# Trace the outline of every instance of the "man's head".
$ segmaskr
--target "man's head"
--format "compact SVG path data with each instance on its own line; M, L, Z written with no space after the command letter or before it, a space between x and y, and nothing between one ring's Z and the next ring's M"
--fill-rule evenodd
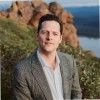
M39 32L42 27L42 23L45 21L55 21L59 23L60 27L60 32L62 35L62 31L63 29L62 24L59 18L56 16L52 14L47 14L43 16L42 16L39 21L38 32Z
M57 16L49 14L45 15L44 16L40 18L39 24L37 37L38 39L40 49L44 52L49 52L47 53L54 52L55 52L62 40L62 24L60 22L59 18Z

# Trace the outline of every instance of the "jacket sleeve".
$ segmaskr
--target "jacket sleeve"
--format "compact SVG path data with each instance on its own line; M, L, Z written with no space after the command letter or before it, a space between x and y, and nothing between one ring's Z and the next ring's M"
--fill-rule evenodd
M25 77L26 73L27 74L24 69L25 68L21 68L21 66L17 66L14 71L12 77L12 82L13 96L13 100L33 100L31 96L31 94L28 87Z
M79 81L78 68L76 66L75 60L73 60L73 80L72 84L71 97L73 99L81 99L82 97L82 95L80 86Z

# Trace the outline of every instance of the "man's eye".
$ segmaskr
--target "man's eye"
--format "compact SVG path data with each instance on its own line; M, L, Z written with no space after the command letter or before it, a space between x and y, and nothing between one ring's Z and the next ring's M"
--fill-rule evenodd
M54 36L58 36L58 33L54 32L53 34Z
M47 34L49 32L45 31L42 31L42 34Z

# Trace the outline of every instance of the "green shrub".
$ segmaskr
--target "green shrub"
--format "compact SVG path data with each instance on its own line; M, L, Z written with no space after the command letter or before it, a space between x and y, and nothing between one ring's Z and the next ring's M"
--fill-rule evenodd
M62 44L59 49L64 52L67 52L73 56L74 56L75 60L76 58L76 63L79 70L80 86L81 84L83 98L92 99L96 99L100 98L100 58L93 57L85 51L81 50L83 49L81 48L80 47L75 49L76 48L74 48L68 44L64 45L66 44Z
M2 69L1 76L1 82L2 84L1 89L2 93L1 94L1 99L4 100L11 100L11 80L11 75L13 68L14 65L15 67L16 62L23 57L28 55L32 52L33 52L37 45L36 40L36 29L35 29L31 27L20 23L13 20L4 18L0 18L0 42L1 62L2 66L1 71ZM100 65L100 59L98 58L92 57L92 56L88 54L80 48L75 49L68 44L61 44L59 48L60 51L67 52L72 55L76 58L76 62L79 69L80 82L82 90L83 96L83 98L87 98L91 99L93 98L95 99L100 98L99 93L100 95L100 77L99 79L100 73L99 75L100 71L99 69Z
M2 83L1 89L2 93L1 96L2 100L11 100L11 75L13 68L14 65L15 67L16 62L23 57L28 55L35 49L37 44L36 41L36 29L32 28L33 27L27 26L25 25L10 19L2 18L0 18L0 42L1 58L1 64L2 66L1 71L2 69L1 74L1 85Z

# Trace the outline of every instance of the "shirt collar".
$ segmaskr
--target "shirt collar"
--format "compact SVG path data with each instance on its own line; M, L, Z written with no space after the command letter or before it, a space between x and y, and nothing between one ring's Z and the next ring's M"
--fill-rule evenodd
M37 55L39 60L43 67L48 67L49 66L41 55L39 51L39 49L37 49ZM60 60L56 51L56 66L58 66L60 62Z

